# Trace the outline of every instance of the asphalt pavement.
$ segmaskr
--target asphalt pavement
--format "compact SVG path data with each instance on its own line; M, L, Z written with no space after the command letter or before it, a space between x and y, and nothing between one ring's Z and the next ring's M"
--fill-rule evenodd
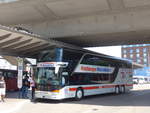
M0 113L150 113L150 84L147 84L143 85L134 85L134 89L130 92L123 94L118 95L112 94L107 94L94 96L90 96L85 98L80 101L74 101L71 99L69 99L61 101L41 100L35 103L30 102L28 99L19 99L18 96L18 92L10 93L7 94L7 97L5 102L4 103L0 103Z

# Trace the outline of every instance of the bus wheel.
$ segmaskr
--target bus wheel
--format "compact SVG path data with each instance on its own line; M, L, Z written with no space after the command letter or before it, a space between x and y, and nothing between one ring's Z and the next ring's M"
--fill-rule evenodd
M77 89L75 97L75 100L81 100L83 97L84 96L83 91L80 87L79 89Z
M117 85L115 88L115 93L117 94L121 93L119 91L119 87Z
M121 93L125 93L125 86L121 86Z

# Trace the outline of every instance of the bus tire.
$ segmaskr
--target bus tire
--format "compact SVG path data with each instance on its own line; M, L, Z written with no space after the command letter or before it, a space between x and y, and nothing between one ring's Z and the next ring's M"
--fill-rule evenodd
M120 93L119 88L117 85L115 88L115 94L119 94Z
M84 97L84 94L82 89L80 88L79 87L76 91L75 100L79 101L80 100Z
M121 93L125 93L125 86L121 86Z

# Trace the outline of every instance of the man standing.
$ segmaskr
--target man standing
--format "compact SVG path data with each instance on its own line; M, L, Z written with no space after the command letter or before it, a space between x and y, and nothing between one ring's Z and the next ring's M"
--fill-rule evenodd
M28 90L30 87L30 83L28 79L30 78L27 76L25 76L25 78L23 80L22 93L22 98L28 98Z
M34 78L32 75L29 80L30 82L31 94L30 96L32 97L30 98L32 102L32 100L34 100L35 87L35 83Z

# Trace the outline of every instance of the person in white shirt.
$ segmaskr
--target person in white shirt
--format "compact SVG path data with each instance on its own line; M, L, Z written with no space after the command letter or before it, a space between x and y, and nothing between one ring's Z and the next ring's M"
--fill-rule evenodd
M34 78L32 75L29 80L30 82L31 94L31 100L34 100L35 87L35 83Z
M0 77L0 101L4 102L4 100L6 92L6 85L4 79L4 78L1 74Z

